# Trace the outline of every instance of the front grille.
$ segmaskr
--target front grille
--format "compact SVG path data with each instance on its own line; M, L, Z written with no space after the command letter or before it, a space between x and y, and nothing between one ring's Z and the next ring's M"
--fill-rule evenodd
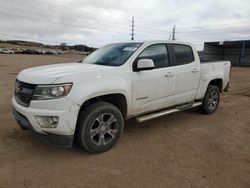
M25 83L18 80L16 80L15 89L15 96L17 103L23 106L28 107L32 98L33 93L36 86L37 85Z

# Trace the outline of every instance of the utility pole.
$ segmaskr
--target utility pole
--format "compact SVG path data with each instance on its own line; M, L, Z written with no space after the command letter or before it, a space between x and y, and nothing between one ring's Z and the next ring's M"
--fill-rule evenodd
M175 34L176 26L174 25L172 33L172 40L175 40Z
M134 31L134 25L135 27L134 22L135 24L134 15L132 18L131 24L132 22L131 27L131 38L132 42L134 39L134 34L135 36Z

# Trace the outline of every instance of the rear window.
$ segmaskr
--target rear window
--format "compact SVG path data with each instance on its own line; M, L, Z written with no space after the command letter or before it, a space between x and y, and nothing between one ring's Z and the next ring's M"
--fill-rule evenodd
M192 48L190 46L186 45L177 44L173 44L174 51L175 55L176 65L180 65L192 63L194 61L194 57Z

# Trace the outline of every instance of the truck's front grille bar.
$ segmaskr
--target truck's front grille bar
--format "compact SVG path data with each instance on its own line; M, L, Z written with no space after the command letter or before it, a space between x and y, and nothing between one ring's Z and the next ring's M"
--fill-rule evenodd
M17 103L23 106L28 107L32 98L33 93L36 86L37 85L25 83L18 80L16 80L15 89L15 96Z

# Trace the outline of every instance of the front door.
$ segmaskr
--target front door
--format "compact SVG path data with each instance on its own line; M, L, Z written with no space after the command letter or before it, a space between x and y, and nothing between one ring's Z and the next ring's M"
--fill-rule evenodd
M175 91L175 86L176 74L175 67L171 66L170 65L169 55L168 50L166 44L156 44L146 47L138 57L136 61L140 59L152 59L154 62L155 68L151 70L146 70L137 72L133 72L133 113L138 114L168 106L172 104L173 100L169 100Z

